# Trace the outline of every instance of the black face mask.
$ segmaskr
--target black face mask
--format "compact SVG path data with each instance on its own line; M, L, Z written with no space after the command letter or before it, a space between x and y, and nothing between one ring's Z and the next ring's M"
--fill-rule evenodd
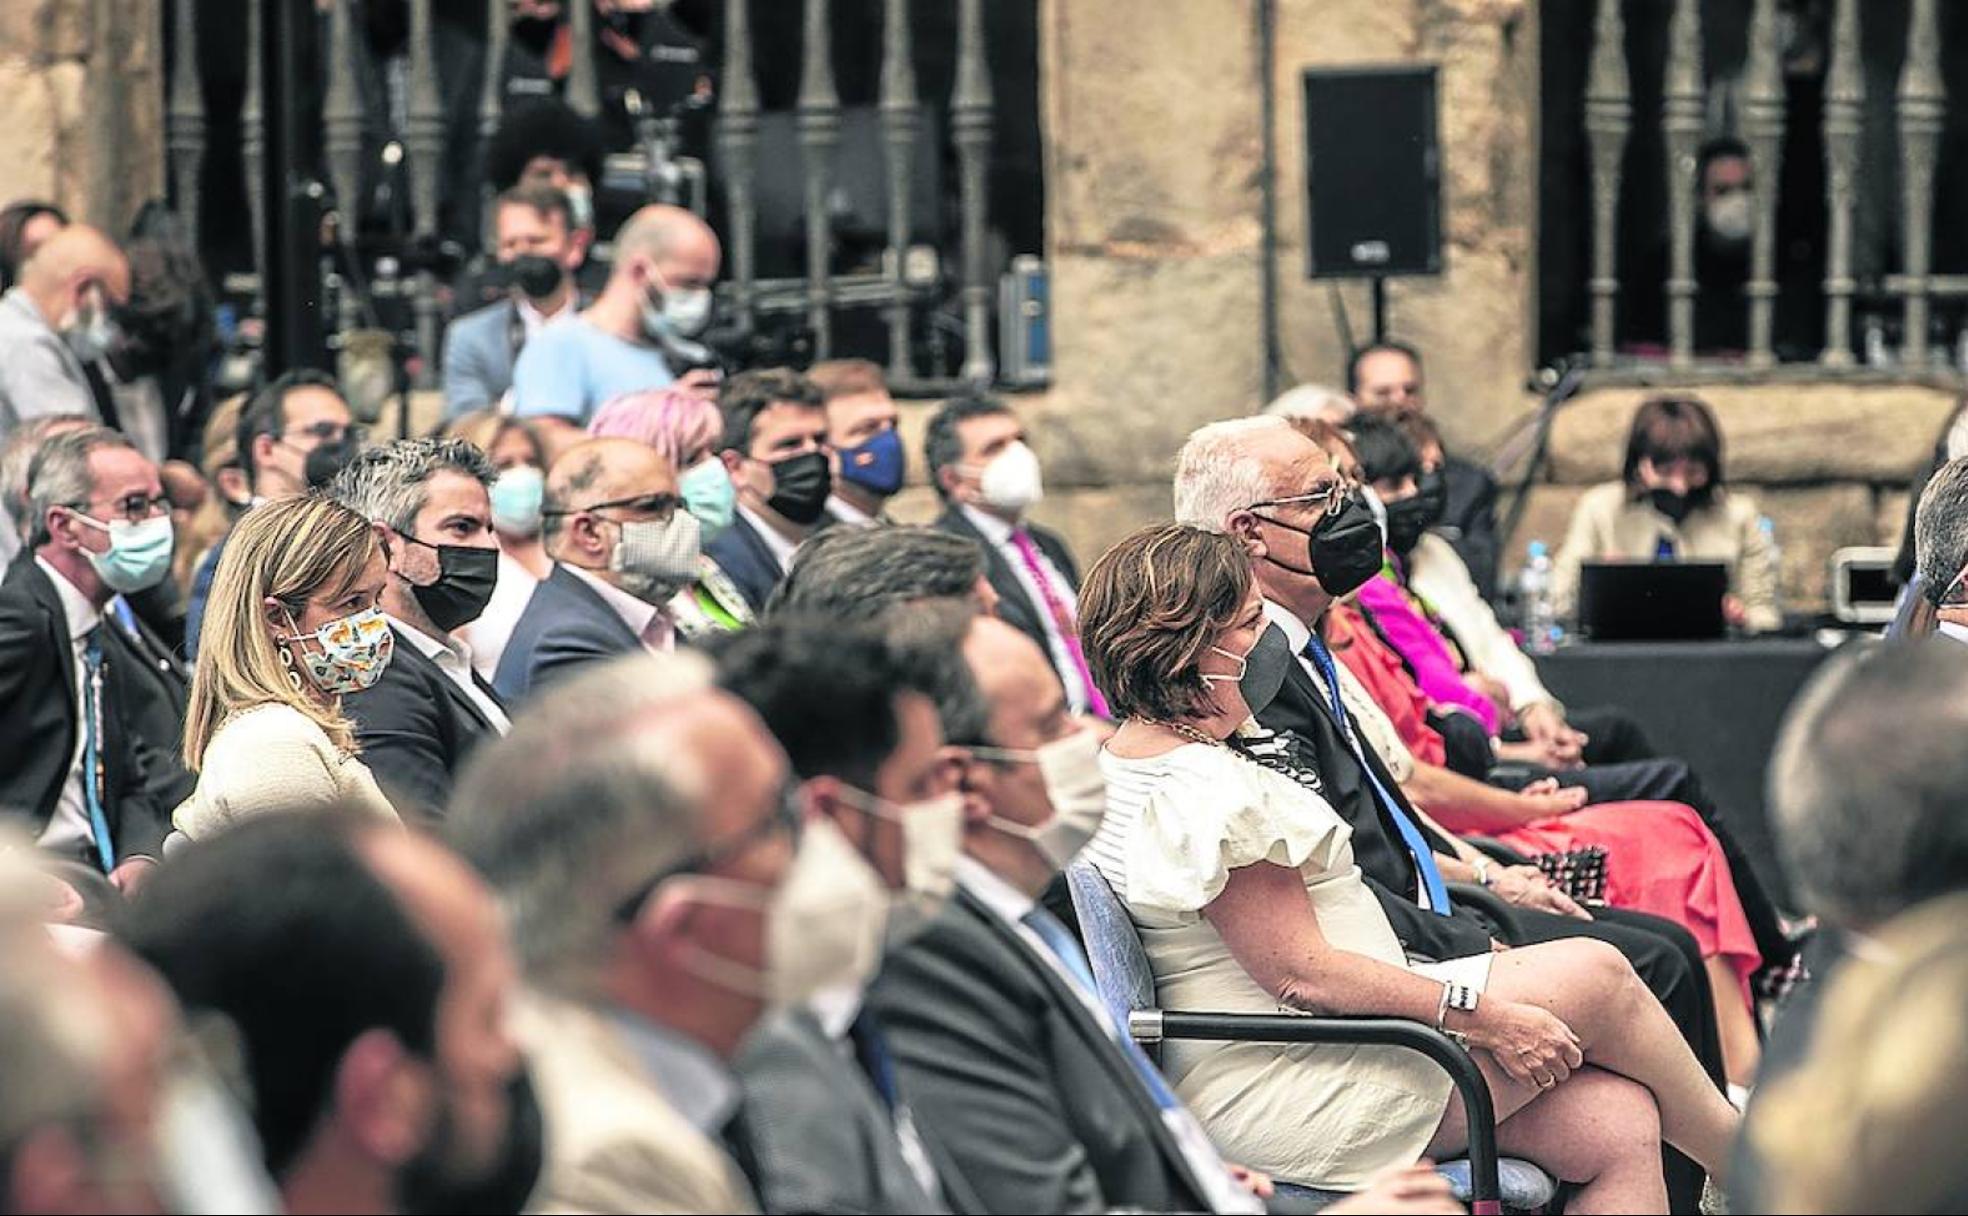
M1387 545L1396 553L1404 557L1411 552L1431 522L1428 518L1428 504L1417 495L1406 499L1385 503L1387 518Z
M1347 496L1338 510L1329 511L1312 531L1295 528L1262 514L1256 517L1281 528L1307 537L1308 569L1283 562L1268 552L1264 559L1290 572L1317 579L1328 594L1338 599L1361 587L1383 567L1383 537L1377 521L1357 494Z
M315 489L326 487L354 458L360 451L360 444L352 434L345 434L342 438L333 442L320 443L306 454L303 470L308 487Z
M765 505L795 525L806 526L817 522L824 514L832 483L832 474L827 454L817 450L771 464L775 486Z
M1678 526L1688 515L1695 505L1692 495L1684 495L1665 488L1659 488L1649 491L1648 498L1653 508Z
M405 541L437 551L440 572L436 581L428 585L409 584L419 606L438 629L447 633L478 618L482 614L496 587L498 549L451 545L436 545L399 533Z
M454 1122L442 1111L430 1145L407 1164L396 1185L402 1210L415 1216L446 1214L504 1214L522 1211L541 1175L544 1158L544 1132L542 1111L525 1065L508 1085L508 1121L505 1136L484 1174L460 1179L442 1161L453 1151Z
M1240 692L1251 714L1261 714L1275 698L1287 676L1289 667L1294 658L1284 632L1276 624L1268 625L1247 657L1244 674L1239 683Z
M1433 527L1443 522L1446 516L1447 500L1446 477L1440 468L1420 474L1417 480L1418 500L1425 504L1423 529Z
M562 267L548 256L537 254L525 254L517 257L510 262L502 264L496 277L502 287L516 288L530 299L537 300L550 296L561 287L563 279Z

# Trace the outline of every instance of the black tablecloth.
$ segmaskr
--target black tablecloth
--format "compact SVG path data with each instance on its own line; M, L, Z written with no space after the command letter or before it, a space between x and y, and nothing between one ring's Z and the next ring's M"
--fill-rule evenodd
M1661 754L1682 758L1693 765L1771 894L1787 907L1795 907L1777 857L1764 807L1764 783L1767 764L1784 711L1801 686L1830 651L1810 639L1741 641L1637 643L1581 643L1537 659L1540 672L1548 689L1568 706L1617 705L1636 716Z

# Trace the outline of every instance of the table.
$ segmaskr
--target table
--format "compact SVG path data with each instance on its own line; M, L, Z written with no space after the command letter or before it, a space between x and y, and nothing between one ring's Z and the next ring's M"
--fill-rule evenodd
M1679 757L1694 767L1772 897L1789 910L1797 907L1778 859L1764 804L1765 773L1784 712L1800 688L1831 650L1814 640L1776 639L1741 641L1630 643L1580 643L1536 659L1548 690L1569 706L1616 705L1636 717L1662 755Z

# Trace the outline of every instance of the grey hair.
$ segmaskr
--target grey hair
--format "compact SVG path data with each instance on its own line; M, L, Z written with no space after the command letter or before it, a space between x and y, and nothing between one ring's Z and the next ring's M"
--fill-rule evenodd
M82 429L94 425L88 417L80 414L65 413L37 416L21 422L0 447L0 512L13 521L18 532L24 540L29 538L33 521L28 502L30 465L50 434L66 429Z
M614 910L652 876L678 863L699 847L698 817L714 780L691 757L650 737L648 716L702 697L712 688L713 670L700 654L637 654L592 666L549 690L517 717L509 734L475 753L455 791L444 827L451 844L489 880L508 914L520 960L531 976L551 987L578 988L599 968L614 935Z
M1295 433L1283 417L1265 415L1220 421L1201 427L1189 436L1178 457L1173 493L1176 522L1214 533L1223 533L1228 515L1270 498L1273 488L1261 454L1265 444Z
M900 525L862 528L836 527L820 532L800 547L785 578L768 605L768 613L804 612L857 622L875 619L896 605L931 599L970 597L985 568L985 553L975 541L925 526Z
M1920 496L1914 520L1915 567L1923 582L1924 593L1930 602L1938 605L1968 562L1968 457L1950 460L1934 472Z
M89 468L89 458L95 451L110 449L135 449L130 440L119 432L102 426L90 426L84 429L66 432L47 439L34 454L28 466L26 505L29 516L29 543L31 547L46 543L50 538L46 521L48 510L56 506L69 506L88 501L94 494L94 481Z
M1352 418L1359 408L1351 397L1341 391L1326 386L1308 383L1299 385L1286 391L1263 408L1262 414L1286 419L1301 418L1316 418L1341 426Z
M485 453L466 440L445 438L402 439L362 451L339 472L329 487L329 497L372 522L378 522L403 534L414 536L416 517L428 501L428 483L437 472L452 471L469 476L488 487L497 479L497 471Z
M1961 813L1968 789L1968 696L1968 647L1937 637L1898 646L1854 645L1828 660L1791 705L1780 733L1768 773L1768 796L1784 864L1812 909L1842 924L1864 928L1936 895L1968 887L1968 816Z

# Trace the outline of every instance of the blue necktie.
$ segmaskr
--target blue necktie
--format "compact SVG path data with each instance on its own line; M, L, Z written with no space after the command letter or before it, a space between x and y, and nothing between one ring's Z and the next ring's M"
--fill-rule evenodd
M96 852L104 873L113 872L115 865L114 847L102 802L102 765L100 753L101 693L103 662L100 626L86 634L81 696L84 737L82 776L86 805Z
M896 1109L899 1100L892 1057L881 1029L864 1011L849 1026L849 1037L857 1059L883 1103L892 1112Z
M1319 669L1325 681L1331 709L1356 757L1379 804L1393 821L1414 862L1431 911L1444 916L1452 914L1451 902L1431 849L1416 824L1382 785L1362 750L1343 702L1334 661L1321 639L1315 635L1308 642L1303 652Z
M1061 962L1089 996L1099 1000L1096 983L1080 946L1070 931L1055 917L1041 907L1035 907L1021 919ZM1179 1101L1158 1070L1135 1041L1125 1026L1110 1027L1110 1037L1116 1041L1160 1109L1170 1110L1179 1107Z

